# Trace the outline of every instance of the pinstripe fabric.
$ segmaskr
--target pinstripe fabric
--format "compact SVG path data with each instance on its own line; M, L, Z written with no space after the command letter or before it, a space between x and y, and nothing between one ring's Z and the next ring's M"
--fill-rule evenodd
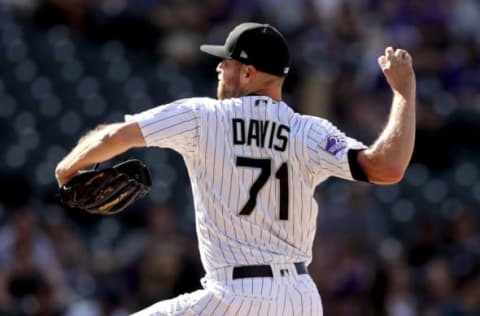
M160 302L132 315L135 316L176 316L185 315L208 316L277 316L282 315L289 316L293 315L304 316L322 316L322 310L318 291L312 279L307 275L296 275L294 269L290 269L291 275L284 277L280 277L277 269L276 277L272 278L256 278L235 280L220 278L220 280L208 279L204 282L205 289L188 294L182 295L177 298Z
M196 225L201 259L208 276L215 271L238 265L279 264L298 262L310 263L318 209L312 194L316 186L331 175L352 180L347 157L347 150L365 148L363 144L346 136L327 120L296 113L283 102L277 103L267 97L249 96L222 101L208 98L184 99L125 118L137 121L145 138L147 146L167 147L178 151L184 158L191 180L195 207ZM287 287L264 279L261 283L241 279L240 288L235 288L235 297L228 290L212 297L208 285L205 291L180 298L195 307L194 314L203 315L277 315L290 311L287 315L310 315L313 308L317 316L321 305L318 294L310 301L303 291L306 283L296 281ZM255 293L257 286L266 287L272 292L283 297L281 311L273 298L269 301L265 293L259 295L262 299L258 303L245 293ZM281 199L288 201L281 214ZM256 181L260 182L256 192L254 186Z

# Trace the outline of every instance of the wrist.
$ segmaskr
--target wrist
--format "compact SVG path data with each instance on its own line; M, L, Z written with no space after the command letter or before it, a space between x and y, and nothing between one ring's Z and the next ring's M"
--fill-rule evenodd
M59 186L61 186L67 182L70 176L69 175L68 169L64 167L62 163L61 163L56 167L55 172L55 176Z
M414 101L416 97L415 87L414 89L410 88L408 89L402 89L404 90L398 89L393 89L394 97L399 97L404 99L408 101Z

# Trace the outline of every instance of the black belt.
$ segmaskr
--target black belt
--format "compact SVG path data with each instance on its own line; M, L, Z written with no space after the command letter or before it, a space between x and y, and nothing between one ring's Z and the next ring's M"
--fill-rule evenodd
M270 265L250 265L248 266L239 266L233 268L233 274L232 278L235 279L249 278L262 277L273 277L273 271ZM303 263L294 263L296 271L299 275L308 273L306 265L302 262ZM287 269L280 269L282 276L289 274Z

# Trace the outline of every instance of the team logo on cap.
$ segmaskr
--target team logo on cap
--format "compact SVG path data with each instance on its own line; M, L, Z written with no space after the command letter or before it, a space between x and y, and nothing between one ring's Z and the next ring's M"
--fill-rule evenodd
M240 54L240 57L246 59L248 59L248 54L244 51L242 50Z

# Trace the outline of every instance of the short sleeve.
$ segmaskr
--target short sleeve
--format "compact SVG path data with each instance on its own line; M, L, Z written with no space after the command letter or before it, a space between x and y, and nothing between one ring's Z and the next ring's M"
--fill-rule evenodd
M348 156L348 152L353 149L358 150L367 148L364 144L357 140L347 136L331 123L325 119L311 118L310 126L307 130L307 153L309 160L308 165L313 174L314 180L317 184L328 177L333 176L350 180L355 180L350 169Z
M182 154L190 153L194 153L198 147L199 127L199 112L202 107L202 98L190 98L176 101L166 105L158 106L143 112L137 114L124 116L126 121L136 121L139 125L143 134L147 147L160 147L172 149Z

